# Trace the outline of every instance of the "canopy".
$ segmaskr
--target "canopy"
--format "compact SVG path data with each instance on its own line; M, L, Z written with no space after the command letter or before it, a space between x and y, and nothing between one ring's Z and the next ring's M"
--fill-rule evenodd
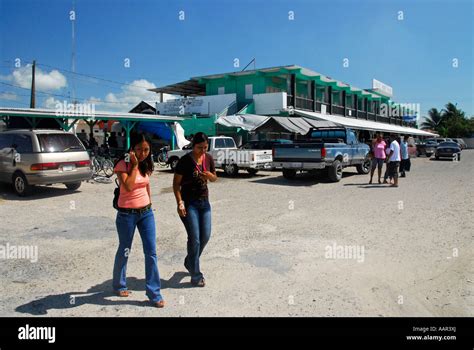
M323 114L295 109L294 112L299 115L318 120L323 120L332 122L353 129L377 131L401 134L407 134L421 136L427 136L434 137L439 135L414 128L378 122L361 119L332 115Z

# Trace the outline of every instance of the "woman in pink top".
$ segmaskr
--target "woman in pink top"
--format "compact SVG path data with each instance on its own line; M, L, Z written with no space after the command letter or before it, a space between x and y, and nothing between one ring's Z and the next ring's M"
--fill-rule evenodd
M115 258L113 274L113 288L119 296L126 297L130 294L126 285L126 269L135 230L137 227L142 240L145 260L146 294L154 306L160 308L164 307L164 301L161 295L161 287L156 254L156 237L155 222L151 202L149 178L153 171L154 167L151 155L151 143L142 133L132 139L130 149L116 164L114 169L120 184L120 193L118 203L119 208L116 219L116 225L119 238L119 246Z
M376 168L378 168L378 183L381 184L381 175L382 169L386 156L385 151L386 143L383 139L383 135L381 133L377 133L375 138L372 142L372 149L374 157L373 156L369 184L372 184L373 176Z

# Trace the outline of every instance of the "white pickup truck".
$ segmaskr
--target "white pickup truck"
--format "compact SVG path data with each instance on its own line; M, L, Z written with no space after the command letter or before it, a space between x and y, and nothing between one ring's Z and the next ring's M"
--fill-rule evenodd
M272 165L272 150L242 150L237 148L234 139L230 137L220 136L216 136L214 137L209 137L209 142L208 153L211 154L214 159L216 168L222 168L226 174L233 176L237 175L239 169L245 169L249 174L254 175L261 169L270 169ZM173 171L176 167L178 161L182 156L191 151L191 146L187 145L180 150L169 151L167 162Z

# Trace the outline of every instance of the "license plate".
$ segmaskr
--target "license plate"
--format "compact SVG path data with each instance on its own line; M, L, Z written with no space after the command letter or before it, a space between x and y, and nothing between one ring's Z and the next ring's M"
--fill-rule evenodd
M62 167L63 171L72 171L74 168L74 166L72 165L65 165Z
M273 157L270 155L261 155L260 154L259 159L264 160L270 159Z
M302 167L302 163L298 162L300 163L291 163L291 167L294 168L300 168Z

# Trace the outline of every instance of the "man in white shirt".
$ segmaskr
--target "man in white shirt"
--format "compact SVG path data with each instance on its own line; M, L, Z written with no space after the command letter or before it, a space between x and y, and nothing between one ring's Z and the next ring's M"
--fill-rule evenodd
M398 171L401 159L400 149L400 145L398 142L395 134L390 134L390 151L387 156L388 162L388 170L389 174L388 175L394 179L394 183L390 187L398 187Z

